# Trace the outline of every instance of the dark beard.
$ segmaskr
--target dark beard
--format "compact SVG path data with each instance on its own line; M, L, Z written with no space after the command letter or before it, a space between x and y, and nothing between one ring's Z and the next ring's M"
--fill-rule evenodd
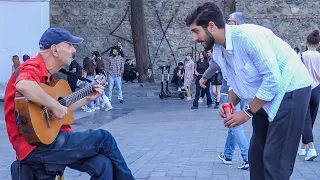
M215 43L215 39L209 31L205 28L204 29L207 36L206 40L204 41L205 43L206 45L204 47L206 51L211 50L212 50L212 48ZM203 41L197 41L198 43L202 43Z

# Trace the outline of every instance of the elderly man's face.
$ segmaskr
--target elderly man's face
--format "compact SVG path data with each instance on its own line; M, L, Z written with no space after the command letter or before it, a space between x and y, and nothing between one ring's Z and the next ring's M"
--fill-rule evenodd
M51 49L54 53L53 53L56 58L64 64L69 65L70 65L72 60L73 60L73 54L77 53L75 47L70 43L62 42L60 43L52 46ZM57 50L54 50L55 49Z

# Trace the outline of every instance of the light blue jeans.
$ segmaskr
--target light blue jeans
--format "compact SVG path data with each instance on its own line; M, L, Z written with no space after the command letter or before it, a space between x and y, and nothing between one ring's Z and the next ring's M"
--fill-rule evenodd
M236 144L237 146L237 143L241 151L241 155L243 159L243 161L248 161L248 152L249 146L246 137L244 133L243 125L239 125L241 126L230 128L229 127L228 134L226 141L225 146L224 156L229 159L232 159ZM244 106L245 106L245 102L242 102L236 106L237 110L234 111L237 112L241 110L240 108Z
M212 83L210 83L210 86L209 91L212 98L210 99L212 99L212 103L215 103L215 97L213 92Z
M87 106L90 108L94 108L94 101L91 101ZM94 77L92 76L87 76L86 78L92 81L94 81ZM85 87L87 87L91 85L90 83L86 81Z
M123 100L122 89L122 85L121 76L117 77L113 77L110 75L108 75L108 97L111 102L112 96L112 92L114 85L117 87L118 91L118 100Z

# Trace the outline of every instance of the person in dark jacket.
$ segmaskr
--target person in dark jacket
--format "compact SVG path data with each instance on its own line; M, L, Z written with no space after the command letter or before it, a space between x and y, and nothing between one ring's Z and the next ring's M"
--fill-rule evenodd
M131 82L134 83L134 79L136 79L136 78L139 74L136 69L134 65L132 63L132 59L126 59L126 62L124 66L124 73L123 78L125 81L125 83L128 83L129 80Z
M183 86L184 69L183 67L185 65L181 62L179 62L177 67L174 70L173 75L173 79L172 77L171 83L176 83L178 88L178 91L182 91L181 90Z

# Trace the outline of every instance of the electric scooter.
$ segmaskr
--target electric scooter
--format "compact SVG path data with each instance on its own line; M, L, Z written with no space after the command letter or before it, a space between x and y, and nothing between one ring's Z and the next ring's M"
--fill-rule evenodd
M185 97L184 92L180 91L176 91L170 92L168 86L169 86L170 74L170 66L166 66L166 69L168 73L167 75L166 86L166 93L164 93L168 96L167 97L177 98L184 99Z

